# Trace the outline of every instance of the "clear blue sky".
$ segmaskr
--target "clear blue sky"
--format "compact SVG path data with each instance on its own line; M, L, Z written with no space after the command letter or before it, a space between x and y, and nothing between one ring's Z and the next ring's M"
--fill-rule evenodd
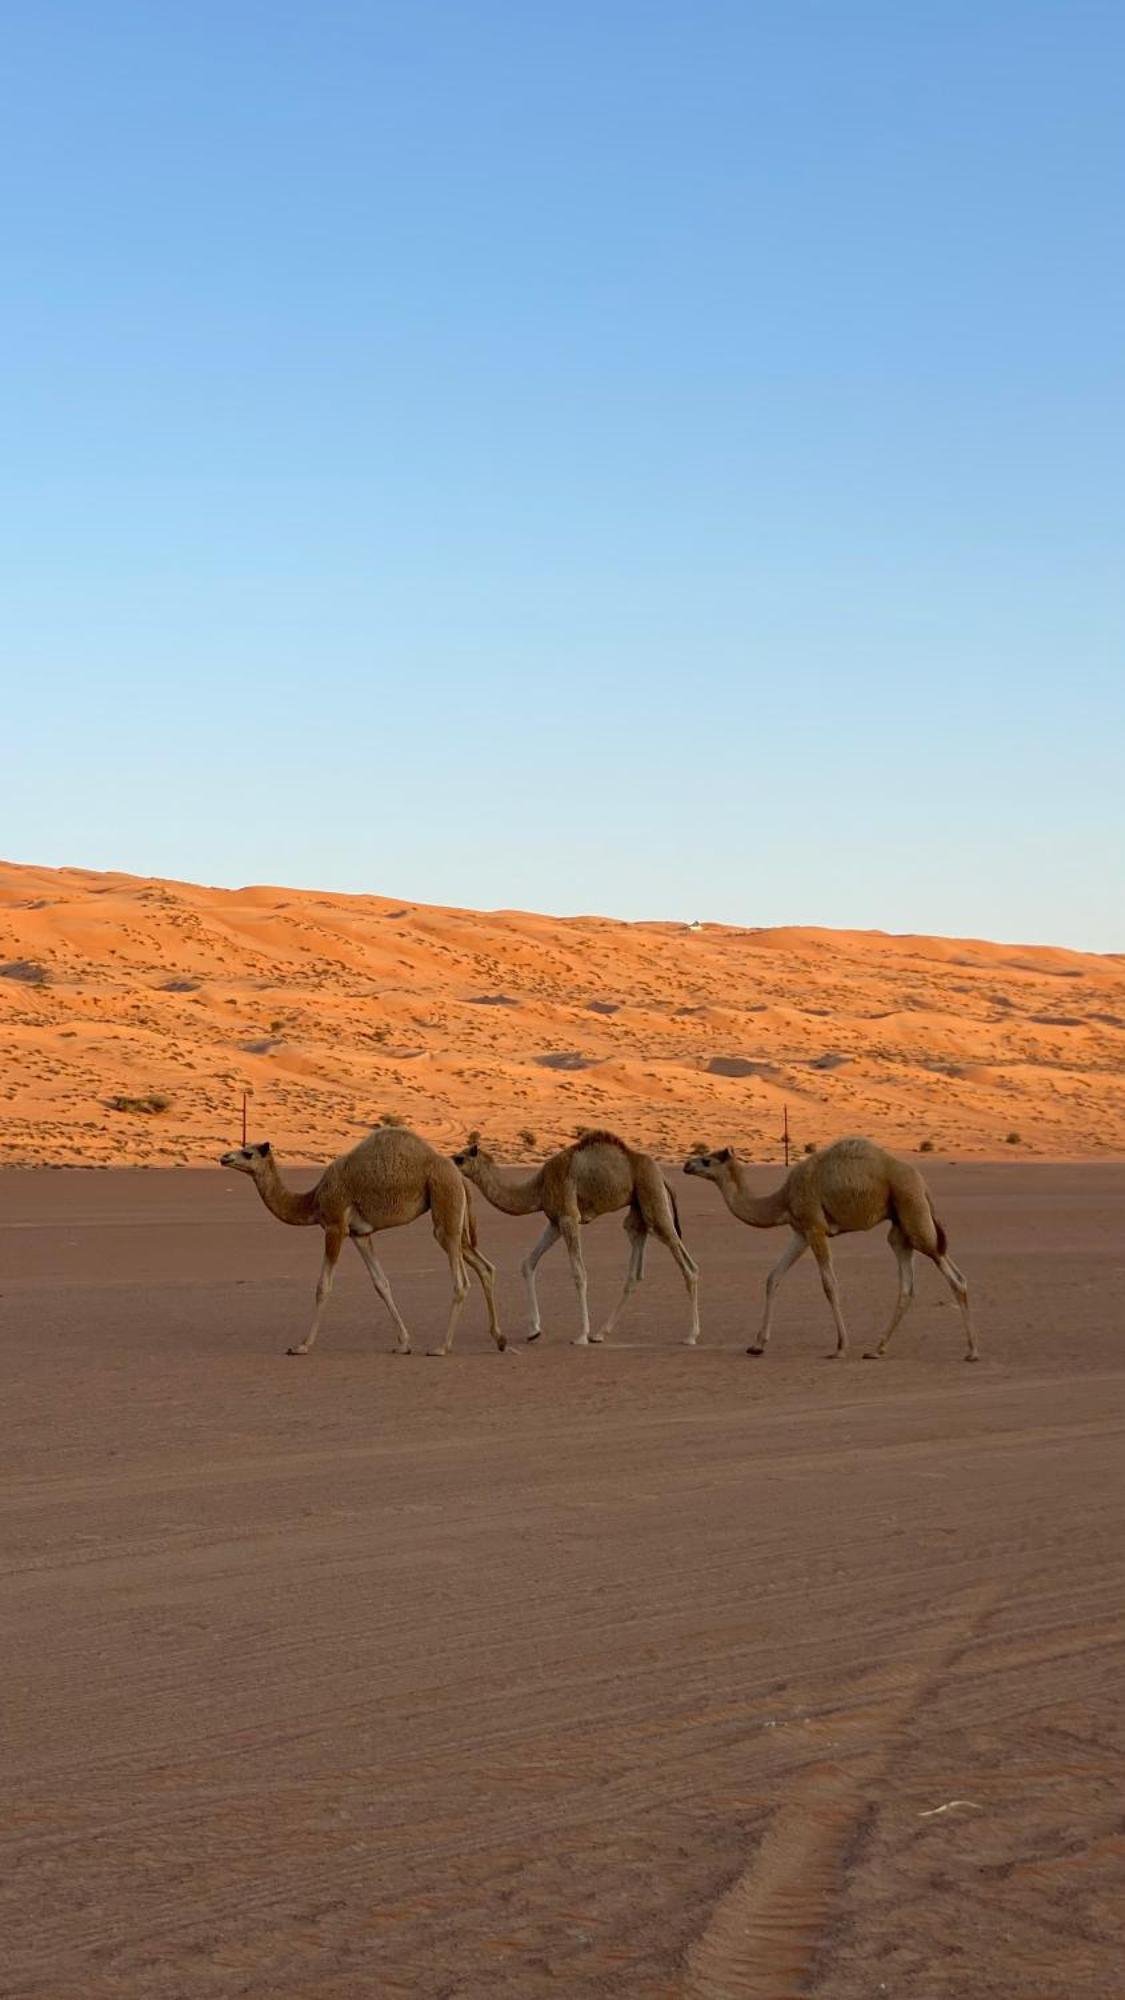
M5 243L2 266L4 723L0 850L9 858L156 872L224 883L273 880L488 906L935 930L1125 950L1125 139L1125 12L1115 0L396 0L13 1L4 10Z

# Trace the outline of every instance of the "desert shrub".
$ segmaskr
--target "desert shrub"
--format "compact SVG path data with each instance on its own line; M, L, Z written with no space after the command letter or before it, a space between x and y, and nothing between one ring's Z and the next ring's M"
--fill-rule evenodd
M535 1149L538 1143L537 1136L530 1128L522 1128L518 1135L520 1143L527 1149Z
M919 1143L918 1150L921 1153L930 1153L934 1151L934 1144L933 1140L929 1138L925 1138Z
M390 1128L400 1128L405 1126L406 1121L399 1113L387 1111L379 1115L379 1125Z
M164 1094L154 1092L143 1096L135 1097L123 1095L114 1096L107 1101L107 1108L120 1112L144 1115L159 1115L171 1107L172 1099Z
M482 1136L481 1131L477 1128L473 1128L467 1133L466 1142L469 1145L479 1144Z
M816 1143L811 1141L804 1144L803 1150L806 1155L810 1155L816 1152Z
M274 1035L278 1034L285 1028L285 1022L280 1018L274 1018L268 1023L269 1032Z
M47 967L37 962L26 960L15 960L0 964L0 977L33 985L41 985L47 982L50 976Z
M1017 1131L1010 1131L1006 1136L1005 1143L1011 1145L1018 1145L1022 1143L1021 1136Z
M706 1143L698 1140L691 1144L689 1151L690 1155L698 1157L706 1155L710 1149Z

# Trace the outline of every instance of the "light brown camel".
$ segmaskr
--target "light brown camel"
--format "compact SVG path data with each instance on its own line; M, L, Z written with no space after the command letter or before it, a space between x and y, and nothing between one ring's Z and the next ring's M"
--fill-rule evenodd
M477 1273L485 1296L491 1334L501 1352L507 1343L498 1323L495 1298L495 1267L479 1252L470 1197L463 1180L446 1157L405 1127L376 1131L327 1166L314 1187L306 1193L293 1193L283 1182L269 1143L251 1145L225 1153L219 1164L251 1176L268 1210L287 1224L322 1227L325 1245L312 1326L302 1343L287 1350L290 1355L306 1354L315 1342L344 1241L351 1238L398 1332L397 1353L410 1353L410 1335L396 1307L385 1272L376 1259L370 1240L376 1232L408 1224L428 1211L432 1214L434 1235L449 1259L454 1291L444 1342L431 1353L448 1354L468 1287L466 1263Z
M547 1159L531 1176L511 1182L501 1174L491 1156L474 1142L454 1156L454 1163L494 1206L509 1215L544 1214L548 1223L521 1266L528 1290L530 1342L542 1333L534 1272L540 1260L561 1236L566 1246L579 1301L582 1330L574 1345L600 1343L611 1333L627 1300L642 1280L647 1238L655 1235L668 1249L683 1276L691 1302L691 1328L685 1343L694 1346L699 1336L698 1267L683 1242L675 1200L653 1158L628 1147L615 1134L593 1130ZM580 1240L580 1225L623 1208L627 1209L624 1226L632 1251L622 1296L598 1333L591 1333L587 1297L587 1280Z
M783 1276L810 1247L814 1253L836 1326L838 1355L847 1352L848 1342L830 1250L830 1237L869 1230L884 1221L890 1221L889 1241L898 1263L899 1293L892 1319L876 1348L866 1351L864 1359L881 1358L893 1333L914 1298L914 1251L920 1251L935 1263L957 1301L967 1339L966 1361L978 1360L978 1348L969 1307L966 1279L947 1253L946 1233L934 1214L931 1197L921 1173L864 1138L843 1139L795 1165L779 1188L761 1197L751 1193L741 1165L731 1147L689 1158L684 1165L685 1173L714 1180L734 1217L754 1227L771 1228L787 1223L793 1232L787 1249L767 1278L764 1317L750 1355L762 1355L768 1342L774 1296Z

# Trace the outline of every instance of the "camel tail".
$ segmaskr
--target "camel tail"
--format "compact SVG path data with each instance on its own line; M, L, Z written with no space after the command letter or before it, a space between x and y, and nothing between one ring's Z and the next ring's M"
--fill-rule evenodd
M913 1247L927 1255L943 1256L947 1249L947 1237L944 1227L935 1214L928 1195L923 1195L924 1207L908 1201L901 1204L892 1197L888 1209L889 1218ZM927 1218L935 1240L935 1247L931 1249L925 1224Z
M469 1187L465 1183L465 1206L463 1232L463 1242L471 1249L476 1250L478 1246L478 1237L476 1219Z
M682 1242L683 1236L678 1207L673 1189L665 1179L664 1184L667 1192L671 1207L676 1234Z

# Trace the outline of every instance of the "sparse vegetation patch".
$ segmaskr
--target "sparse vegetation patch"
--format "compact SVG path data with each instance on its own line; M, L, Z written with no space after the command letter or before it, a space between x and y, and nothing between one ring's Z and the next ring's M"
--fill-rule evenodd
M46 983L50 976L48 969L43 965L34 961L20 959L0 963L0 977L33 985L41 985Z

